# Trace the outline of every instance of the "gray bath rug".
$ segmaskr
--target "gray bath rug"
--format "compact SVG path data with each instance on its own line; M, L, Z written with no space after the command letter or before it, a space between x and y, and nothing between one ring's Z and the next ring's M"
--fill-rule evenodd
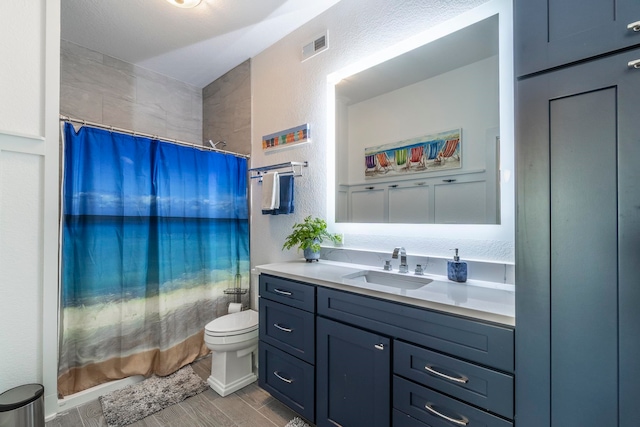
M191 366L187 365L174 373L164 377L153 376L141 382L99 397L105 419L109 427L119 427L126 426L174 404L178 403L207 389L208 385L193 370Z
M310 425L300 418L298 417L296 417L290 421L285 427L310 427Z

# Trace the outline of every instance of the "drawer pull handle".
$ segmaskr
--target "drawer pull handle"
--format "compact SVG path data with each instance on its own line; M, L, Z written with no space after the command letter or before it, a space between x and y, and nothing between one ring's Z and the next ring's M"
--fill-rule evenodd
M638 21L628 24L627 29L636 32L640 32L640 21Z
M369 187L365 187L365 189L370 190L372 190L376 188L373 186L367 186Z
M457 419L449 417L441 413L434 409L431 405L431 403L427 403L425 406L425 410L426 409L432 413L448 421L458 425L465 426L467 425L469 421L466 417L462 417L462 419Z
M273 326L280 330L284 332L291 333L293 331L292 329L281 326L277 323L274 323Z
M294 381L293 380L285 378L280 375L279 375L278 371L274 371L273 373L277 378L286 383L290 384Z
M384 350L384 345L382 344L377 344L373 346L375 347L375 348L379 350Z
M468 378L464 376L457 377L453 377L440 372L436 370L430 365L425 365L424 369L433 374L446 379L452 381L459 383L468 383Z
M277 288L275 288L274 291L275 292L281 295L290 296L292 295L292 293L288 291L284 291Z
M414 184L414 185L421 186L425 185L427 183L425 182L417 182L415 183Z
M630 61L628 62L628 66L629 68L640 69L640 59L638 59L636 60Z
M443 179L443 182L451 183L456 181L456 179Z

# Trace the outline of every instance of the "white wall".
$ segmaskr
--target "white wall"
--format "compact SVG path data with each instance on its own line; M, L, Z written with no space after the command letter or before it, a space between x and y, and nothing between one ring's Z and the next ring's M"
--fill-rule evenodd
M252 141L252 167L291 161L309 161L309 167L304 171L305 177L296 179L296 213L288 216L264 216L259 214L260 196L260 185L253 181L251 241L252 265L295 259L302 256L295 251L281 252L282 244L292 225L310 214L327 217L327 180L326 162L328 113L327 76L374 54L482 4L484 0L413 0L343 0L324 13L253 58L252 63L253 128ZM454 243L469 258L509 263L513 260L513 238L491 240L431 238L428 233L396 238L369 233L350 233L348 227L345 231L345 243L347 247L391 252L395 245L404 245L410 254L449 256L449 250ZM266 153L261 150L261 136L309 122L313 141L307 145ZM301 47L328 29L329 49L301 64ZM513 226L508 232L513 235Z
M25 383L35 382L45 385L45 414L57 411L56 372L57 308L58 138L60 0L33 0L16 2L1 2L0 10L0 58L0 167L0 392Z

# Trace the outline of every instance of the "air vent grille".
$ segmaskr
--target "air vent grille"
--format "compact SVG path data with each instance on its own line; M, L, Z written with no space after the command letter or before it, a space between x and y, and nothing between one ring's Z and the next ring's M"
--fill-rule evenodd
M303 46L302 51L302 62L310 58L327 49L328 49L328 34L326 33L317 37L311 42Z
M314 49L316 52L325 47L326 45L326 36L323 35L323 36L319 38L314 41Z

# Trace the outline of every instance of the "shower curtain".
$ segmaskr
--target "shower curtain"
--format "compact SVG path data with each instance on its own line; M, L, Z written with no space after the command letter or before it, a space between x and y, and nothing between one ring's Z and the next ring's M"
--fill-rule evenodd
M246 159L85 126L76 131L70 123L64 123L64 160L60 330L58 392L64 396L113 380L135 375L167 375L208 352L203 340L203 327L218 314L222 314L228 300L223 293L225 289L238 286L249 287L248 211L247 206Z

